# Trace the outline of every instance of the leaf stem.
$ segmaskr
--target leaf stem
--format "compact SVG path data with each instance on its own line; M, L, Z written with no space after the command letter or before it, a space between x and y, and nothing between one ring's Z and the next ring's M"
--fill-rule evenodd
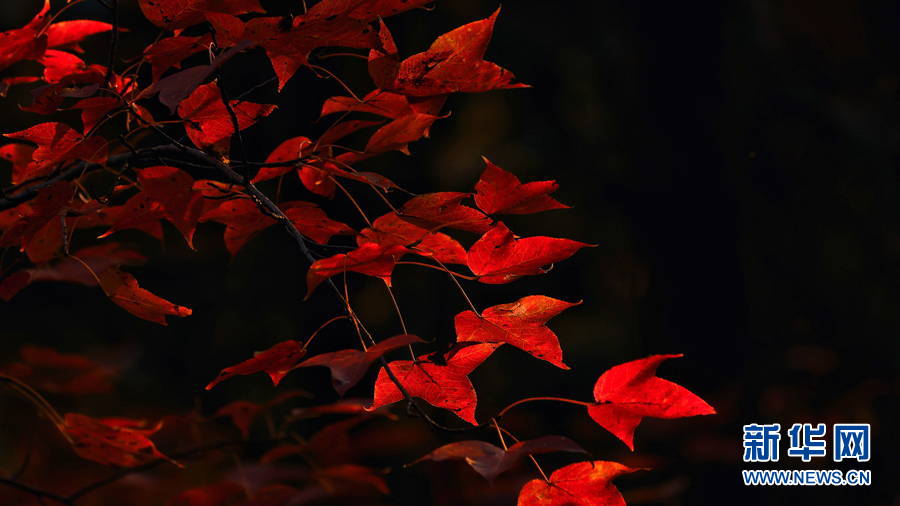
M525 403L537 401L552 401L587 406L585 407L596 405L596 402L589 402L572 399L556 397L551 397L531 397L518 400L509 405L500 411L496 416L498 418L502 418L508 411L517 406Z

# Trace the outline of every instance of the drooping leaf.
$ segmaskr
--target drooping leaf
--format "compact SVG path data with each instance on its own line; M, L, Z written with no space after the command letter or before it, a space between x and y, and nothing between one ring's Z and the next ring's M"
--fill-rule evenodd
M559 436L544 436L536 439L517 442L506 450L489 443L482 441L472 440L455 442L440 447L415 461L413 464L426 460L439 461L460 459L465 460L468 465L487 480L492 481L501 474L511 469L523 458L529 455L556 452L588 453L570 438Z
M626 506L625 500L612 482L615 478L640 470L631 468L615 462L601 461L575 463L564 467L552 473L548 482L541 479L536 479L529 482L521 489L518 499L518 506Z
M429 136L430 127L440 117L427 114L413 113L393 120L373 133L364 149L367 154L378 154L396 150L409 155L408 144Z
M260 372L265 372L276 386L307 352L296 340L288 340L279 343L266 350L255 353L254 357L235 365L226 368L210 383L204 389L209 390L222 381L237 375L248 375Z
M494 284L507 283L526 275L537 275L546 272L545 267L568 258L580 249L592 245L568 239L539 236L518 239L502 222L498 222L470 247L468 254L468 264L473 273L477 275L481 283Z
M570 369L562 360L562 352L556 334L545 325L549 320L565 310L578 304L538 295L524 297L515 302L490 307L483 311L480 317L472 311L465 311L456 315L455 320L457 342L498 342L510 344L563 369Z
M135 279L131 274L121 271L115 267L111 267L99 274L99 282L105 294L116 304L137 317L167 326L166 315L185 317L192 314L191 309L174 304L140 287Z
M397 245L410 247L413 252L422 255L432 257L445 264L467 264L466 251L456 240L441 232L433 232L408 222L393 212L384 215L376 219L369 228L363 229L357 237L357 244L374 243L385 247Z
M0 372L24 381L38 390L58 394L79 395L108 393L112 391L112 381L115 375L115 371L98 363L84 355L69 353L61 353L53 348L43 346L23 345L19 351L22 360L0 368Z
M178 105L178 116L185 120L185 128L188 136L195 145L201 148L212 148L219 152L227 152L231 138L235 131L232 120L222 99L221 93L217 84L213 82L198 86L190 95ZM275 109L276 105L260 104L246 101L230 100L229 102L237 118L238 127L242 130L252 125L261 117L267 116Z
M35 198L10 210L9 216L16 219L0 238L0 246L9 246L18 245L28 256L29 260L36 264L47 262L57 255L63 244L62 225L65 214L75 193L74 185L66 181L61 181L39 191Z
M478 207L487 214L529 214L547 210L569 208L548 195L553 192L559 187L555 181L539 181L522 184L517 177L492 163L484 157L486 167L475 187L475 201Z
M418 357L416 362L410 361L394 361L389 363L389 367L400 383L411 396L420 398L434 406L449 410L465 421L477 426L475 415L477 396L468 375L493 353L499 344L477 344L468 346L457 346L445 355L446 366L429 362L426 355ZM397 402L405 398L382 367L376 381L372 409Z
M410 222L423 228L435 231L440 228L451 228L479 233L483 233L489 229L491 224L491 219L476 209L463 205L462 201L470 196L470 194L457 192L437 192L416 196L405 203L400 210L400 216Z
M382 279L387 285L391 286L391 274L395 265L403 255L410 253L410 250L402 246L393 246L385 247L372 243L365 243L356 249L344 254L339 254L316 261L311 265L307 274L307 299L317 286L332 276L350 271Z
M594 397L598 404L587 407L590 417L626 444L630 449L634 449L633 443L634 431L644 417L651 417L668 419L704 415L715 414L715 410L701 398L679 385L656 376L656 369L665 360L683 356L679 355L656 355L618 365L608 370L599 377L594 388Z
M212 41L210 35L206 34L197 37L185 36L176 36L164 38L144 49L144 56L151 65L152 80L157 81L169 69L174 67L178 68L183 60L194 54L207 49Z
M145 256L134 250L126 248L115 242L107 242L99 245L83 248L75 252L73 256L79 258L65 257L55 262L39 265L29 269L20 270L0 281L0 299L8 301L22 289L35 282L49 281L81 284L85 286L96 286L97 282L93 275L81 262L86 263L93 272L101 272L113 266L132 265L140 265L146 260Z
M284 141L269 154L265 161L266 164L272 164L285 163L294 160L298 160L303 157L306 149L312 146L312 142L309 138L302 136L296 136L288 139ZM294 170L294 165L285 165L281 166L262 167L252 180L253 184L278 177L288 173ZM330 193L333 193L334 189L332 185ZM320 193L310 189L316 193ZM325 196L331 196L327 194Z
M64 418L64 424L62 429L72 442L73 449L81 457L101 464L123 467L133 467L160 459L172 461L158 450L149 436L159 430L160 426L145 430L133 428L142 425L141 421L122 419L111 420L97 419L75 413L67 413Z
M347 349L334 352L321 354L311 357L296 365L295 368L319 366L328 367L331 371L333 387L342 396L360 380L375 361L389 351L414 343L423 342L419 337L412 335L399 335L384 340L365 350Z

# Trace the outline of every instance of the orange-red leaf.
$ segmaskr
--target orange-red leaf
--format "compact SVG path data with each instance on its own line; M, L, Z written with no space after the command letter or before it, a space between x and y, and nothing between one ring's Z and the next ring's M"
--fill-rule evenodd
M48 38L47 45L50 48L62 48L71 49L79 52L83 52L79 45L85 38L92 35L111 31L112 25L108 23L92 20L70 20L54 23L49 26L46 33Z
M588 453L570 438L559 436L544 436L536 439L518 442L505 450L487 442L474 440L460 441L442 446L413 462L417 463L424 460L441 461L458 459L463 460L479 474L489 481L493 481L496 477L514 467L518 461L529 455L556 452Z
M223 369L216 378L204 388L209 391L219 383L236 375L248 375L260 372L267 372L275 387L307 352L296 340L288 340L279 343L264 351L256 352L254 357L233 366Z
M174 304L140 287L133 276L116 268L112 267L99 274L99 281L103 290L110 300L135 316L167 326L166 315L185 317L192 314L191 309Z
M67 413L64 418L64 424L61 428L70 439L74 450L80 457L102 464L123 467L133 467L160 459L171 460L159 451L149 437L161 427L144 430L132 428L143 424L139 421L123 419L111 420L97 419L74 413Z
M548 195L557 190L558 184L554 181L539 181L522 184L516 176L492 163L484 157L486 167L475 187L476 193L474 198L478 207L487 214L528 214L547 210L569 208Z
M536 275L546 272L545 267L568 258L580 249L591 245L573 240L540 236L517 239L513 234L502 222L498 222L470 247L468 254L468 264L473 273L477 275L482 283L493 284L507 283L526 275Z
M364 151L368 154L376 154L396 150L409 155L408 144L428 136L431 125L440 117L428 114L414 113L394 120L375 131L367 143Z
M480 317L472 311L465 311L456 315L455 320L457 342L489 342L506 343L521 349L560 368L569 369L562 359L562 352L556 334L545 325L548 321L566 309L578 304L538 295L524 297L515 302L491 307L483 311Z
M656 376L656 369L665 360L683 356L679 355L656 355L618 365L603 373L596 382L594 389L594 397L598 404L587 407L588 413L595 421L625 443L632 451L634 431L644 417L666 418L666 419L715 414L715 410L701 398L679 385Z
M178 116L185 120L185 128L188 136L195 145L201 148L212 148L220 152L227 152L230 143L231 137L235 132L232 120L222 99L221 93L216 83L212 82L199 86L185 99L178 106ZM238 127L242 130L252 125L261 117L267 116L275 109L276 105L260 104L246 101L230 100L229 102L237 118Z
M372 364L387 352L414 343L423 341L415 335L399 335L384 340L365 350L348 349L314 356L296 365L295 368L319 366L327 367L331 370L332 383L336 391L342 396L361 379Z
M468 375L493 353L499 344L477 344L468 346L457 346L446 355L446 365L440 365L428 361L427 356L421 356L415 361L394 361L389 363L390 369L405 389L411 396L421 398L433 406L449 410L465 421L477 426L475 415L477 396ZM405 398L382 367L376 381L372 409L399 401Z
M615 462L601 461L580 462L566 466L552 473L548 482L541 479L536 479L529 482L520 490L517 506L626 506L625 500L612 482L615 478L640 470L631 468Z

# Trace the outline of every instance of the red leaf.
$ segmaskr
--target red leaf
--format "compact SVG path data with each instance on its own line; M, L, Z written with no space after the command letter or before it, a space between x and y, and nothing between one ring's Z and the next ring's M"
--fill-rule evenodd
M47 34L38 35L45 25L47 20L50 7L50 0L44 0L43 7L28 24L21 28L10 30L0 33L0 72L20 61L37 59L45 50L47 46Z
M391 286L391 274L395 265L403 255L410 253L410 249L400 246L383 247L373 243L366 243L348 253L336 255L316 261L311 265L307 274L307 293L306 298L308 298L319 284L332 276L350 271L382 279L387 285Z
M465 460L468 465L487 480L492 481L501 474L513 468L519 460L529 455L556 452L588 453L570 438L559 436L545 436L539 438L519 442L505 450L487 442L472 440L455 442L443 446L416 460L413 464L426 460L441 461L456 459Z
M276 387L281 380L307 352L296 340L287 340L277 344L267 350L255 353L254 357L233 366L223 369L217 378L204 388L209 391L219 383L236 375L248 375L260 372L266 372Z
M640 470L627 467L616 462L600 461L580 462L566 466L552 473L548 482L541 479L536 479L529 482L520 490L517 506L626 506L625 500L612 482L617 477Z
M198 86L190 95L178 105L178 115L185 120L185 128L188 135L194 144L201 148L211 148L220 152L227 152L232 135L235 133L232 121L223 101L218 87L215 82ZM275 109L276 105L260 104L246 101L230 100L229 102L238 120L238 126L242 130L254 124L258 118L268 115Z
M43 79L49 83L58 83L65 78L78 73L85 71L87 67L82 59L70 53L63 51L48 49L37 61L44 66Z
M265 160L265 164L270 164L283 163L303 158L305 149L312 146L312 142L309 138L302 136L298 136L286 140L273 150ZM288 173L295 169L293 165L285 165L283 166L265 167L261 168L257 174L252 180L253 183L264 181L278 177Z
M34 282L47 281L73 283L89 286L95 286L98 282L87 268L79 261L70 257L65 257L54 263L40 265L33 268L17 271L14 276L7 277L0 282L0 299L8 301L22 289ZM110 267L124 265L139 265L145 261L146 257L136 251L124 248L120 244L113 242L109 242L79 250L72 255L84 262L95 272L102 272Z
M245 491L244 487L237 483L230 481L222 481L222 482L191 488L182 492L170 502L167 506L225 506L231 504L237 504L245 497Z
M587 407L590 417L626 444L632 451L634 431L644 417L651 417L668 419L704 415L715 414L715 410L701 398L679 385L656 376L656 369L665 360L683 356L679 355L656 355L615 366L601 375L594 386L594 397L598 404Z
M446 365L440 365L429 362L426 356L421 356L415 361L394 361L389 363L392 372L410 395L424 400L433 406L449 410L467 422L476 425L475 412L477 401L476 393L469 379L468 375L493 353L499 344L477 344L463 347L457 346L446 355ZM372 409L403 400L403 395L382 367L376 381Z
M495 20L499 13L499 9L488 18L461 26L437 38L426 52L414 55L401 62L398 77L391 90L407 95L416 96L440 95L455 92L481 92L500 89L526 87L528 85L513 83L515 77L511 72L483 59L486 50L492 34Z
M375 489L382 494L388 494L389 490L386 482L382 476L374 470L364 466L353 464L342 464L313 471L313 477L323 484L326 490L343 490L349 487L357 487L361 485L365 487L370 487Z
M203 214L202 221L215 221L226 225L224 240L232 257L257 233L276 223L275 219L263 214L254 203L246 199L235 199L227 201ZM336 234L351 234L355 232L344 224L330 219L319 207L309 202L295 201L281 204L280 208L301 233L315 242L325 244Z
M25 251L31 261L37 264L45 262L53 258L62 246L62 218L74 195L75 190L72 184L66 181L61 181L38 192L35 198L9 211L16 219L0 238L0 246L20 245L21 250Z
M400 60L397 47L395 43L392 35L382 19L379 19L379 45L370 50L368 57L368 71L373 81L378 88L386 88L391 87L396 80L400 69Z
M107 153L107 144L105 140L99 137L84 138L81 134L67 125L55 122L48 122L39 124L25 130L4 134L5 137L36 143L37 147L32 156L32 160L22 175L25 179L29 179L45 176L51 173L57 165L70 161L81 160L97 163L102 163L106 161Z
M135 316L167 326L166 315L185 317L192 314L191 309L174 304L140 287L133 276L116 268L112 267L99 274L99 283L110 300Z
M361 379L372 364L386 353L397 348L423 341L415 335L399 335L384 340L365 350L350 349L317 355L306 360L295 366L297 368L305 367L322 366L330 368L332 377L332 383L336 391L342 396Z
M260 5L259 0L139 0L139 5L145 17L156 26L170 30L178 30L205 21L205 12L214 12L237 15L255 12L264 12Z
M409 155L408 144L428 136L431 125L440 117L427 114L414 113L394 120L375 131L369 140L365 148L366 154L376 154L396 150Z
M591 245L573 240L540 236L517 239L513 234L502 222L498 222L470 247L468 254L468 264L473 273L479 276L479 282L490 284L501 284L510 282L522 276L542 274L546 272L545 267L570 257L580 249Z
M70 439L76 453L83 458L102 464L124 467L133 467L160 459L171 460L159 451L148 436L156 432L160 426L147 430L134 429L129 427L143 425L140 421L123 419L118 421L96 419L76 413L67 413L64 418L64 424L61 428Z
M32 160L33 154L36 148L29 145L16 143L12 143L0 147L0 157L12 163L12 171L11 184L17 185L28 179L28 173L27 169Z
M240 400L231 402L217 410L214 417L227 417L231 418L232 422L241 432L245 440L248 439L250 434L250 430L254 422L263 412L288 400L309 395L307 392L299 390L291 390L283 393L271 400L263 404L257 404L252 402Z
M522 184L516 176L491 163L488 159L484 158L486 167L475 187L476 191L475 202L481 210L488 214L528 214L547 210L569 208L548 195L553 192L559 187L555 181L541 181Z
M51 393L76 395L109 393L112 389L113 370L109 369L82 355L74 354L63 354L52 348L40 346L24 345L19 349L22 361L0 369L5 374L24 380L37 389Z
M411 247L414 253L432 257L445 264L466 264L466 251L456 240L443 233L430 231L412 224L400 217L395 213L388 213L376 219L370 228L363 229L357 237L357 244L375 243L385 247L397 245Z
M183 60L196 53L207 49L212 40L209 34L204 35L195 37L181 36L167 37L147 47L144 51L145 58L150 62L152 71L152 80L157 81L169 68L178 67Z
M460 203L471 194L455 192L438 192L416 196L405 203L400 210L400 216L418 226L431 230L435 230L445 227L480 233L487 231L491 224L491 219L479 211Z
M137 170L138 180L141 185L141 191L126 202L120 218L114 221L110 229L99 237L105 237L117 231L131 228L142 229L149 223L154 223L163 218L171 222L181 233L189 247L193 248L192 239L205 202L200 192L193 190L194 180L189 174L175 167L163 166L155 166Z
M71 49L79 53L84 51L79 47L79 43L89 36L110 31L112 30L112 25L108 23L91 20L69 20L55 23L49 26L46 33L48 38L47 41L47 48L62 48Z
M373 114L393 119L398 119L416 113L437 116L445 101L445 97L411 98L403 95L382 90L377 88L360 100L352 97L340 96L331 97L324 102L321 111L321 116L344 112L356 112Z
M566 309L579 304L566 302L548 297L538 295L524 297L513 303L498 305L485 309L480 317L472 311L465 311L456 315L455 320L457 342L483 342L506 343L521 349L562 369L570 369L562 360L562 353L557 336L545 325L548 321Z

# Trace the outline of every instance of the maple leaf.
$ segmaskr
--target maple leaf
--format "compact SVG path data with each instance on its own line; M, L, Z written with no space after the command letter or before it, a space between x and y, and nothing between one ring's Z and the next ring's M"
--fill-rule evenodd
M101 287L110 300L135 316L146 320L155 322L165 326L167 322L165 316L170 315L184 317L192 314L191 309L174 304L140 287L132 275L122 271L115 267L111 267L99 274L98 280Z
M75 395L109 393L112 389L111 381L115 374L111 369L104 367L87 357L77 354L64 354L52 348L43 346L23 345L19 351L22 361L14 363L0 370L4 374L23 380L40 390L60 394L71 394Z
M435 192L416 196L405 203L401 208L399 212L400 217L418 226L431 230L435 230L445 227L480 233L487 231L491 225L491 219L479 211L462 204L462 200L468 198L471 194L456 192Z
M345 96L339 96L331 97L324 102L320 114L324 116L337 113L352 112L367 113L393 119L397 119L417 113L426 115L437 116L445 101L445 97L427 97L423 98L409 97L377 88L361 99Z
M141 186L140 192L133 196L124 204L120 218L114 221L110 229L100 236L100 239L118 231L131 228L140 229L163 218L171 222L181 233L189 247L193 248L192 239L205 202L201 194L193 189L194 179L187 173L177 168L168 166L154 166L137 170L138 180Z
M44 66L43 77L44 81L51 83L58 83L65 78L73 74L85 71L87 67L83 60L77 56L67 52L57 50L49 49L36 61Z
M194 37L188 36L176 36L164 38L144 49L144 56L151 65L152 81L157 81L169 68L179 67L182 61L195 53L206 50L213 41L209 33Z
M260 5L259 0L139 0L139 6L145 17L156 26L170 30L179 30L204 21L207 13L222 13L234 15L265 12Z
M155 445L148 437L160 429L162 425L146 430L132 428L143 424L139 420L117 419L97 419L75 413L66 413L61 429L71 441L74 451L81 457L101 464L125 467L133 467L160 459L167 460L178 465L158 450Z
M0 238L0 246L10 246L18 244L32 262L38 265L53 258L62 246L63 241L62 226L63 218L75 192L74 186L66 181L60 181L38 192L35 198L10 210L10 216L16 219Z
M306 353L306 349L294 340L288 340L279 343L266 350L254 353L254 357L235 365L223 369L217 377L204 388L209 391L219 383L236 375L248 375L260 372L266 372L276 387L283 378L297 363Z
M392 372L410 395L424 400L433 406L449 410L465 421L477 426L475 415L477 397L468 375L493 353L500 344L475 344L468 346L457 346L445 355L446 365L439 365L428 361L425 355L418 357L416 361L393 361L388 364ZM382 368L376 380L372 410L401 400L405 397Z
M179 103L177 111L179 116L185 120L185 128L188 136L195 145L201 148L211 148L220 152L227 152L230 143L231 137L235 132L231 118L225 105L217 84L213 82L198 86L186 99ZM238 127L242 130L254 124L258 119L271 113L278 106L237 100L230 100L229 102L237 118Z
M365 350L347 349L334 352L321 354L307 359L295 366L295 368L319 366L327 367L331 370L332 383L336 391L342 396L361 379L372 364L386 353L397 348L424 341L413 335L399 335L384 340Z
M556 452L588 453L570 438L559 436L544 436L536 439L518 442L505 450L487 442L474 440L454 442L440 447L415 461L411 464L415 464L425 460L440 461L460 459L465 461L470 467L487 480L492 481L501 474L511 469L523 458L529 455Z
M262 213L256 204L247 199L232 199L224 202L217 207L206 211L200 221L215 221L226 225L224 240L229 253L233 256L257 233L276 223L275 219ZM303 201L280 203L281 209L302 234L317 243L326 244L335 234L351 234L355 232L345 224L332 220L315 204Z
M474 198L477 206L487 214L528 214L548 210L569 208L548 195L558 189L558 184L554 181L539 181L522 184L516 176L490 162L487 158L483 158L486 165L485 169L475 187L476 192Z
M110 267L125 265L139 265L145 261L146 257L136 251L126 248L115 242L108 242L100 245L83 248L72 254L79 259L66 257L54 262L39 265L33 268L20 270L0 281L0 299L8 301L24 288L35 282L47 281L73 283L88 286L96 286L97 280L90 272L102 272ZM91 270L86 269L84 264L88 265Z
M33 154L36 148L27 144L11 143L0 147L0 157L8 161L12 164L12 170L11 183L15 185L19 184L28 179L28 166L32 160Z
M69 20L51 24L47 29L47 48L66 48L80 53L84 51L79 45L83 40L89 36L110 31L114 26L108 23L92 20Z
M552 473L548 481L536 479L529 482L520 490L517 506L626 506L625 500L611 481L618 477L641 470L628 467L615 462L601 461L579 462L564 467Z
M19 176L24 179L31 179L48 175L59 165L71 161L81 160L97 163L102 163L106 161L107 153L107 142L99 137L85 138L82 134L65 124L56 122L47 122L36 125L25 130L3 134L6 137L35 143L37 148L32 155L32 160Z
M28 24L21 28L0 32L0 72L21 60L32 60L41 56L47 47L47 33L40 34L46 24L50 6L50 0L44 0L43 7Z
M394 150L409 155L408 144L428 136L431 125L440 117L428 114L413 113L393 120L373 133L364 149L367 154L378 154Z
M411 56L400 63L396 80L389 90L412 96L422 96L437 95L458 92L482 92L499 89L528 87L528 85L513 82L516 78L511 72L493 63L483 60L484 54L490 41L495 21L499 13L499 8L490 17L461 26L438 37L432 44L427 51Z
M339 274L350 271L382 279L387 285L391 287L391 274L395 265L402 256L411 252L408 248L401 246L393 246L385 247L372 243L366 243L349 252L318 260L311 265L307 274L307 293L306 298L308 298L319 284L330 277Z
M484 342L507 343L563 369L570 369L562 360L562 352L556 335L545 325L548 321L566 309L579 304L539 295L524 297L515 302L493 306L484 310L480 316L470 310L456 314L455 323L457 342Z
M309 393L301 390L292 390L280 394L273 399L262 404L241 400L230 402L216 411L213 417L229 417L234 425L240 430L244 439L248 439L252 425L259 416L267 410L288 400L300 397L309 397Z
M313 143L309 138L302 136L297 136L285 140L274 149L265 160L265 164L279 164L302 158L307 148L311 147ZM293 165L285 165L281 166L271 166L261 168L251 182L256 183L278 177L288 173L295 169ZM333 183L327 191L318 190L314 187L307 187L310 191L328 197L333 196L334 188Z
M544 267L568 258L580 249L591 245L573 240L540 236L517 239L514 235L502 222L498 222L470 247L468 254L468 264L473 273L479 276L479 282L490 284L500 284L507 283L526 275L534 275L546 273Z
M392 212L377 218L370 227L362 230L357 237L357 244L374 243L386 247L397 245L410 247L412 251L417 254L434 258L442 263L449 264L466 264L466 251L456 240L443 233L430 231L412 224Z
M603 373L598 379L594 387L594 397L598 404L588 406L588 412L592 419L621 440L632 450L634 431L644 417L651 417L668 419L704 415L715 414L715 409L698 396L681 386L656 376L656 369L665 360L684 356L683 355L656 355L618 365Z

